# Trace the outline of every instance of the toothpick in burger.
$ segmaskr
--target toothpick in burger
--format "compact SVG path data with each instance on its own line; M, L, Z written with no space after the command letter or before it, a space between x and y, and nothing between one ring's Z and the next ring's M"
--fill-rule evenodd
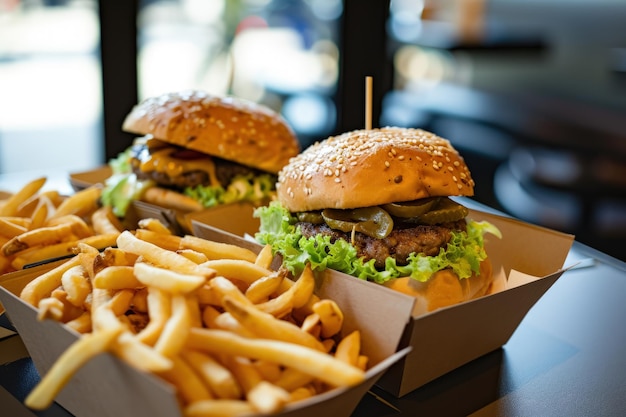
M127 150L110 162L114 174L106 181L102 199L105 205L111 205L116 216L123 217L131 201L138 200L186 212L241 201L248 201L257 205L266 204L275 194L276 174L300 149L297 137L283 118L276 112L263 105L232 96L218 96L193 90L166 94L146 99L133 108L123 122L122 130L140 135Z
M500 237L499 229L486 222L477 222L467 218L469 210L453 198L459 196L473 196L475 185L468 167L462 157L449 141L425 130L388 127L379 129L358 130L335 136L314 144L295 157L279 172L276 201L255 211L261 225L256 237L259 242L270 245L281 255L286 266L294 272L301 270L309 262L314 270L329 268L381 284L412 295L418 299L415 311L426 312L481 296L489 292L493 279L491 265L484 247L484 234L490 233Z

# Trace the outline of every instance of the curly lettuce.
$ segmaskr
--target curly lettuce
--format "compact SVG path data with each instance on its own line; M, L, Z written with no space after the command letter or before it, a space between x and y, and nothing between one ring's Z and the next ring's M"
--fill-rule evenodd
M362 279L382 283L393 278L408 276L422 282L427 281L433 273L449 267L462 279L468 278L474 273L479 273L481 262L488 257L484 249L484 234L489 233L501 238L501 233L495 226L487 222L478 222L468 219L466 232L452 232L452 237L446 249L442 248L437 256L425 256L421 254L411 254L405 266L397 265L395 259L387 257L385 270L380 271L375 268L373 259L368 261L358 257L356 249L347 241L339 239L332 243L329 236L319 235L305 238L296 225L297 218L275 201L266 206L257 208L253 214L260 219L260 228L254 238L262 244L269 244L275 253L280 253L283 258L284 265L295 274L299 274L309 262L313 270L334 269Z

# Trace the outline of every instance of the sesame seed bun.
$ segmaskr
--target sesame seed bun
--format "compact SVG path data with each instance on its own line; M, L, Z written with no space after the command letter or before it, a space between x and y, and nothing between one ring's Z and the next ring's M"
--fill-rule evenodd
M277 188L277 196L282 205L292 212L309 211L330 208L346 209L373 206L395 202L401 202L436 196L472 196L474 192L474 183L467 165L448 140L426 131L418 129L388 127L378 129L358 130L331 137L313 145L292 159L279 173Z
M160 140L272 173L276 173L300 150L297 138L291 129L278 113L262 105L239 98L215 96L201 91L189 91L165 94L157 97L149 98L136 105L127 116L122 127L125 131L142 135L149 134Z

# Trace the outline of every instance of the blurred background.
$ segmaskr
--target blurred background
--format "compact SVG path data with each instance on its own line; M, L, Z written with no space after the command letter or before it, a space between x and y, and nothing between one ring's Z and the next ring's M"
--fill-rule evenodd
M295 130L303 147L334 133L364 127L365 76L374 78L374 126L392 125L425 128L449 139L462 152L477 182L476 200L530 222L577 235L578 240L619 258L626 259L626 29L626 1L618 0L212 0L0 0L0 174L42 170L86 171L105 163L128 145L133 138L120 130L123 117L139 99L174 90L198 88L219 94L232 94L261 102L282 113Z

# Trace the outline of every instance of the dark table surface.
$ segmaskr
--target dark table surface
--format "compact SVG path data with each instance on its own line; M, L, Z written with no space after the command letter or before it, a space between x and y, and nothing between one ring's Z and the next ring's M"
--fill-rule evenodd
M574 241L565 265L581 261L574 269L566 271L528 313L511 338L502 348L485 355L400 398L395 397L374 386L354 412L353 417L414 416L621 416L626 415L626 275L626 263ZM71 417L65 410L56 405L46 411L34 413L20 403L40 378L17 334L2 336L3 328L10 327L8 320L2 315L0 324L0 415L8 417L34 416Z

